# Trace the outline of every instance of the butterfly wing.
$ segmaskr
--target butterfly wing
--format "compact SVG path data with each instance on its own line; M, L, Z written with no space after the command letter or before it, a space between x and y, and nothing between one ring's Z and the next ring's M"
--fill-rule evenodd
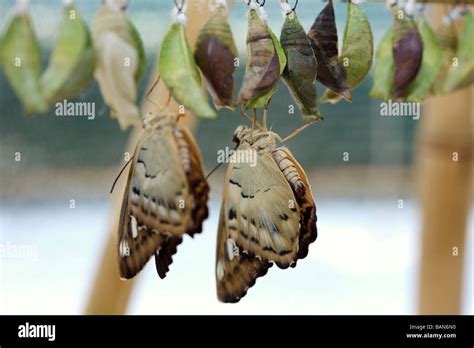
M272 264L268 262L249 254L242 253L236 248L235 241L230 238L227 226L227 220L225 214L224 200L222 201L218 229L216 259L216 279L218 299L223 302L230 303L236 303L246 294L247 290L255 284L256 278L265 275Z
M181 235L187 232L191 216L192 199L189 193L188 182L184 170L176 140L173 135L173 127L166 127L150 131L146 131L136 147L132 166L130 171L122 205L119 227L119 259L120 277L127 279L132 278L142 269L151 256L155 255L159 277L164 277L177 247L181 242Z
M192 236L196 233L201 233L203 221L208 217L208 212L207 203L209 192L209 187L203 169L201 154L197 145L191 133L185 129L181 129L176 131L176 135L179 145L182 141L186 142L182 144L183 148L187 148L188 155L184 155L185 161L190 165L184 165L189 184L190 194L193 199L193 203L191 215L191 220L189 224L187 233ZM186 160L189 157L189 161Z
M300 212L294 193L269 151L264 151L257 155L256 167L248 163L236 163L230 167L226 183L226 190L225 194L227 198L224 203L229 234L244 251L257 255L266 260L273 261L281 268L287 268L296 258L298 251L298 240Z
M317 228L316 224L317 220L316 211L316 207L308 179L303 169L287 148L283 147L273 152L274 159L279 164L283 174L288 173L289 172L288 165L293 167L296 171L295 174L289 174L287 179L295 195L300 211L300 225L299 246L297 258L300 259L307 257L309 244L315 241L317 237ZM279 152L283 158L289 161L288 163L281 162L281 158L276 157L274 152ZM296 261L292 266L296 266Z

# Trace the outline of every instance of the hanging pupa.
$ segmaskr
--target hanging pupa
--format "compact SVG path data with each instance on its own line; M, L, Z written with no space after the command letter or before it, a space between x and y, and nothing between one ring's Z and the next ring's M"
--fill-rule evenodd
M315 119L321 118L318 106L316 85L317 63L310 41L294 10L283 5L282 6L285 16L284 24L281 31L280 40L281 45L285 53L287 63L282 75L284 83L286 84L295 102L298 106L306 122Z
M242 84L235 105L243 104L246 109L262 107L267 107L270 100L276 89L278 82L286 64L285 54L278 40L266 23L257 12L255 4L251 3L248 18L247 49L248 56L246 68Z
M106 0L96 15L92 27L92 34L96 56L95 78L98 82L100 90L105 102L111 109L111 115L117 119L122 130L127 129L130 125L140 125L140 115L136 102L138 91L138 82L146 66L145 53L140 39L136 30L127 17L116 0Z
M227 17L227 9L225 0L220 0L215 6L209 18L201 30L198 37L194 55L197 63L205 78L207 88L213 98L215 106L218 110L225 107L233 110L232 97L234 86L234 80L233 75L236 68L235 61L237 57L238 53Z
M421 16L417 24L423 43L423 56L421 66L415 80L409 85L406 100L412 102L418 102L423 100L427 97L440 70L443 64L443 55L438 43L436 36L423 16Z
M462 16L462 27L459 39L458 49L448 71L443 90L446 93L462 88L474 83L474 46L473 42L474 26L474 16L469 12L468 12Z
M328 88L340 95L347 100L351 101L351 95L347 83L346 73L343 67L339 62L338 51L338 40L333 3L331 0L328 3L318 16L308 33L318 64L317 75L317 80Z
M375 98L383 100L388 100L392 94L393 81L394 63L392 53L392 44L393 28L390 28L384 35L380 42L376 55L376 62L373 77L373 85L369 95L371 98Z
M69 3L64 8L63 19L58 32L58 37L47 68L41 76L40 83L42 94L49 104L74 96L86 87L93 78L95 63L95 55L91 37L85 22L73 4Z
M186 36L185 27L186 18L182 9L178 9L175 23L172 24L162 43L159 55L158 69L161 77L168 88L173 95L176 101L192 112L195 116L203 118L216 118L217 114L208 103L208 98L206 93L202 86L201 76L192 51Z
M348 88L352 91L365 79L372 65L373 53L373 37L369 21L364 13L358 5L349 1L348 6L348 12L343 40L342 50L339 59L339 63L346 72L347 84ZM325 93L321 98L320 102L323 103L327 102L334 103L338 102L343 97L330 89L327 89Z
M423 43L414 21L404 10L395 5L391 9L394 20L394 26L392 40L392 51L395 69L394 70L392 98L396 100L406 97L409 85L414 81L421 65L423 53Z
M454 20L456 16L453 13L453 11L449 11L447 15L443 19L441 26L436 30L436 36L438 40L440 48L443 54L443 66L438 74L434 83L432 87L432 93L435 95L439 95L443 93L444 85L449 69L453 62L453 59L457 50L458 42Z
M33 29L31 20L29 15L26 1L18 1L13 16L7 25L0 43L0 59L7 78L13 89L28 113L37 112L47 112L48 106L41 93L39 82L39 78L41 70L41 61L39 45Z

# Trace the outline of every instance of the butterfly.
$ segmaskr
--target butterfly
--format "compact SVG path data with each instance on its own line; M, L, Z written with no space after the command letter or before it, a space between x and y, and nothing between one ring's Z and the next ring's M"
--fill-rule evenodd
M237 145L236 152L254 151L257 159L256 163L231 163L227 170L218 228L215 275L216 279L218 299L223 302L238 302L255 283L256 278L263 276L274 263L280 268L295 267L297 260L307 257L309 244L317 239L316 208L306 174L286 147L277 147L276 141L281 139L276 133L265 130L256 131L244 126L239 126L234 133L234 141Z
M165 277L178 246L182 241L184 234L193 235L202 231L202 225L208 214L207 204L209 188L203 170L201 155L194 138L188 131L177 127L178 115L166 109L158 115L149 112L143 119L143 132L136 146L121 208L118 236L118 255L120 278L127 279L134 277L144 266L153 255L160 279Z

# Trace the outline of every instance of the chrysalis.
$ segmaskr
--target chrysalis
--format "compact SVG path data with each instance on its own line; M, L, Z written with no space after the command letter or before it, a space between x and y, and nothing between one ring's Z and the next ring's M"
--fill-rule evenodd
M195 52L196 61L205 78L207 87L213 98L215 106L218 110L223 107L234 109L232 102L232 97L234 86L234 81L233 74L236 68L235 64L235 60L238 54L227 17L227 9L224 3L218 3L209 18L201 30L198 37Z
M347 83L346 73L343 67L339 62L338 51L338 39L333 5L332 0L329 0L328 4L321 12L316 19L308 34L318 63L317 76L317 80L330 89L339 94L348 101L351 101L351 95Z
M339 59L339 64L342 66L346 73L348 87L352 91L365 79L372 65L373 51L373 37L370 25L368 20L364 13L357 4L349 2L348 7L348 14L343 39L342 50ZM327 102L334 103L338 102L342 97L329 88L321 98L321 103Z
M423 42L423 56L420 69L414 81L409 85L406 100L413 102L418 102L424 100L427 96L443 64L443 56L436 37L426 20L422 16L418 21L418 29L421 35Z
M95 55L91 37L85 22L73 4L68 4L64 9L63 20L59 29L58 37L47 68L41 77L40 82L43 95L50 105L57 101L65 99L74 96L87 86L93 78L95 63Z
M394 74L392 96L393 99L403 99L407 94L409 85L414 81L421 65L423 53L423 44L415 23L412 18L405 13L405 11L396 6L391 7L394 20L394 25L392 41L392 50L395 69Z
M220 301L233 303L238 302L255 283L257 278L266 274L272 263L283 269L296 266L297 261L306 257L311 243L317 239L316 208L307 176L302 168L286 147L278 147L279 136L271 131L263 130L257 131L240 125L233 134L237 147L237 151L252 152L256 157L255 165L243 162L230 164L226 173L224 191L218 227L216 258L216 276L217 294Z
M118 234L118 255L120 278L127 279L134 277L144 266L150 258L154 255L156 268L160 279L165 277L175 253L185 234L192 236L202 231L202 225L208 214L207 202L209 189L202 166L202 161L199 149L192 136L186 129L177 128L177 114L165 109L159 115L147 114L143 121L144 130L136 146L122 204Z
M37 112L44 112L49 108L41 93L39 83L39 79L41 68L41 63L40 50L37 39L35 35L26 5L17 7L13 16L7 24L0 45L0 60L2 64L7 78L19 99L28 113Z
M313 119L320 119L320 115L317 102L316 77L317 71L317 62L310 42L304 29L297 18L295 11L291 11L286 16L280 37L280 41L285 53L287 62L285 69L282 76L294 100L300 109L305 121Z
M450 67L453 63L453 59L456 53L458 44L458 40L455 26L454 21L450 15L446 15L443 20L443 22L436 32L436 36L438 40L440 48L443 54L443 66L437 76L432 89L433 94L438 95L442 94L444 89L444 85Z
M105 2L96 15L92 27L92 33L96 56L96 62L95 77L99 84L100 90L106 104L111 108L112 116L117 118L121 129L127 129L129 126L139 124L140 120L138 108L136 104L139 75L146 65L145 55L141 41L137 35L136 30L120 7L116 6L113 2Z
M372 98L377 98L383 100L387 100L390 98L392 91L393 83L394 63L392 53L392 44L393 28L390 28L384 35L380 42L376 55L376 62L373 77L373 85L369 95Z
M474 82L474 43L473 39L474 31L474 16L469 12L462 16L462 23L463 23L459 39L459 43L457 51L455 55L457 59L457 64L451 62L443 89L445 93L453 91L460 88L466 87Z
M247 42L247 52L248 56L245 74L243 80L235 105L243 104L247 109L261 107L265 107L275 91L280 77L286 65L286 60L284 52L278 40L263 19L258 15L256 10L251 8L249 12Z
M184 25L176 22L172 24L161 45L158 67L161 77L173 95L177 102L183 105L192 112L195 116L205 118L216 118L217 114L208 103L208 98L206 93L201 86L201 77L192 51L187 40Z

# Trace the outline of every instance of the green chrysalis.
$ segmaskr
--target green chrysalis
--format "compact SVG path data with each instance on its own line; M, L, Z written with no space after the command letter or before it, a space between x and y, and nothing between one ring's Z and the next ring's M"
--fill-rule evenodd
M418 29L421 35L423 42L423 56L420 69L414 81L409 85L406 99L407 101L416 102L424 100L427 96L443 64L443 56L436 37L426 20L422 16L418 21Z
M453 59L457 50L458 42L454 21L449 17L448 17L447 21L443 21L443 23L436 32L436 36L438 40L440 48L443 54L443 65L440 71L437 76L433 86L432 87L432 91L434 95L439 95L443 93L444 85L449 69L453 62Z
M392 44L393 28L390 28L384 35L377 50L376 57L376 62L373 77L373 85L369 95L371 98L375 98L383 100L388 100L392 94L394 63L392 53Z
M175 98L177 102L183 105L192 112L195 116L203 118L216 118L217 114L208 103L208 97L201 85L201 77L192 51L186 37L184 26L178 23L174 23L166 35L162 43L160 53L158 66L160 75L163 80Z
M145 56L138 33L122 10L109 4L105 3L99 10L94 19L92 27L92 34L96 56L95 77L99 84L100 90L105 102L111 109L111 115L117 119L122 130L134 125L140 125L140 114L136 102L138 91L138 80L146 65Z
M394 23L392 41L392 48L393 58L395 69L394 71L392 97L394 99L402 99L406 97L409 85L413 82L416 77L421 65L423 53L423 43L415 23L411 17L403 10L396 6L392 6L391 10L394 19Z
M339 94L349 102L352 98L347 83L346 73L343 67L339 62L338 49L338 38L333 5L332 0L329 0L329 2L317 17L308 33L318 64L317 75L317 80L328 88Z
M43 95L50 105L57 101L65 99L75 95L85 88L93 78L95 63L95 55L91 37L87 28L86 24L73 4L69 4L64 9L63 20L59 29L58 37L47 68L41 76L40 83Z
M196 61L206 80L206 85L213 98L216 108L219 109L223 107L234 109L232 102L232 97L234 86L234 81L233 74L236 68L235 61L238 54L227 17L227 11L224 5L218 5L214 10L200 32L196 44L195 55Z
M373 53L373 37L371 28L367 17L357 4L349 2L348 7L348 14L343 39L342 50L339 59L339 63L346 71L347 82L348 88L352 91L365 79L372 65ZM341 95L336 93L328 88L325 93L321 98L321 103L329 102L335 103L342 99Z
M19 99L28 113L37 112L47 112L48 106L41 93L39 82L41 67L40 48L32 26L31 21L26 9L18 9L7 25L2 39L0 43L0 58L7 78Z
M474 17L470 12L463 15L463 24L459 38L458 48L454 58L458 59L452 61L444 85L443 91L446 93L468 86L474 82Z
M295 11L291 11L286 17L280 36L280 41L285 53L287 63L282 76L284 81L288 88L293 99L300 109L305 121L309 121L312 119L321 119L320 113L318 108L316 84L317 64L316 58L307 34L297 18Z
M276 89L277 84L286 64L286 60L284 52L278 40L263 19L257 13L255 9L251 9L249 13L247 41L247 50L248 56L245 74L243 80L235 105L243 104L247 109L261 107L265 107Z

